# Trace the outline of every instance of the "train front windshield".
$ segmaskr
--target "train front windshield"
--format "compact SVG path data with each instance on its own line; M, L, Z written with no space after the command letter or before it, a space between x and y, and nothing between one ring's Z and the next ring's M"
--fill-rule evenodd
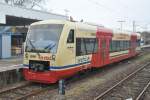
M39 25L34 25L30 27L28 32L27 34L26 43L26 47L25 51L27 52L31 52L46 53L56 53L57 49L60 36L63 29L63 26L65 25L61 24L43 24Z

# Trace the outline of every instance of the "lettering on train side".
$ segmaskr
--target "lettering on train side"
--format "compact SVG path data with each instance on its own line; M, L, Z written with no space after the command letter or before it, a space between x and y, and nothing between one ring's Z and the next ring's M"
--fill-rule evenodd
M55 60L55 55L51 55L53 56L48 57L50 56L39 56L39 59L42 60Z
M83 58L79 58L77 61L77 63L80 63L87 62L91 59L88 57L81 57Z
M46 56L39 56L39 59L42 60L50 60L50 57Z
M36 58L36 55L30 55L30 58Z

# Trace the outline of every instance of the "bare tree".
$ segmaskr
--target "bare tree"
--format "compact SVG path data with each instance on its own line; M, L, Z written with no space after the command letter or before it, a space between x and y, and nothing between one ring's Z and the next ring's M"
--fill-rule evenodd
M30 8L35 8L33 7L37 6L42 8L42 6L40 6L40 3L45 2L45 0L4 0L5 3L17 6L20 6Z

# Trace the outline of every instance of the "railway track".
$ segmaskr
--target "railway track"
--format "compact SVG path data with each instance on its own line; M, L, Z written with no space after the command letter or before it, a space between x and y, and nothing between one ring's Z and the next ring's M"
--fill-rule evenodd
M140 98L142 100L150 100L150 86L147 88L146 89Z
M150 91L148 90L150 87L150 80L146 86L145 86L143 90L138 96L136 99L137 100L150 100ZM149 97L148 98L148 96L149 96Z
M150 86L150 62L149 62L143 65L138 65L141 67L137 69L137 70L130 74L126 77L110 88L108 89L104 92L96 97L94 100L124 100L128 99L135 100L146 100L142 98L146 97L145 96L146 92Z
M41 84L29 83L25 83L25 84L15 87L10 88L2 91L0 93L0 100L20 100L27 99L29 97L34 96L38 94L49 90L53 90L57 88L57 85L47 85Z

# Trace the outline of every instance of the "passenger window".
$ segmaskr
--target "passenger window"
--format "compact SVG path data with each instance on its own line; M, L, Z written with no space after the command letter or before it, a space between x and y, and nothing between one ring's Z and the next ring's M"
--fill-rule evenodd
M76 38L76 56L80 56L85 55L96 53L98 50L98 40L95 38Z
M74 30L72 30L74 29L70 30L67 40L67 43L74 43Z

